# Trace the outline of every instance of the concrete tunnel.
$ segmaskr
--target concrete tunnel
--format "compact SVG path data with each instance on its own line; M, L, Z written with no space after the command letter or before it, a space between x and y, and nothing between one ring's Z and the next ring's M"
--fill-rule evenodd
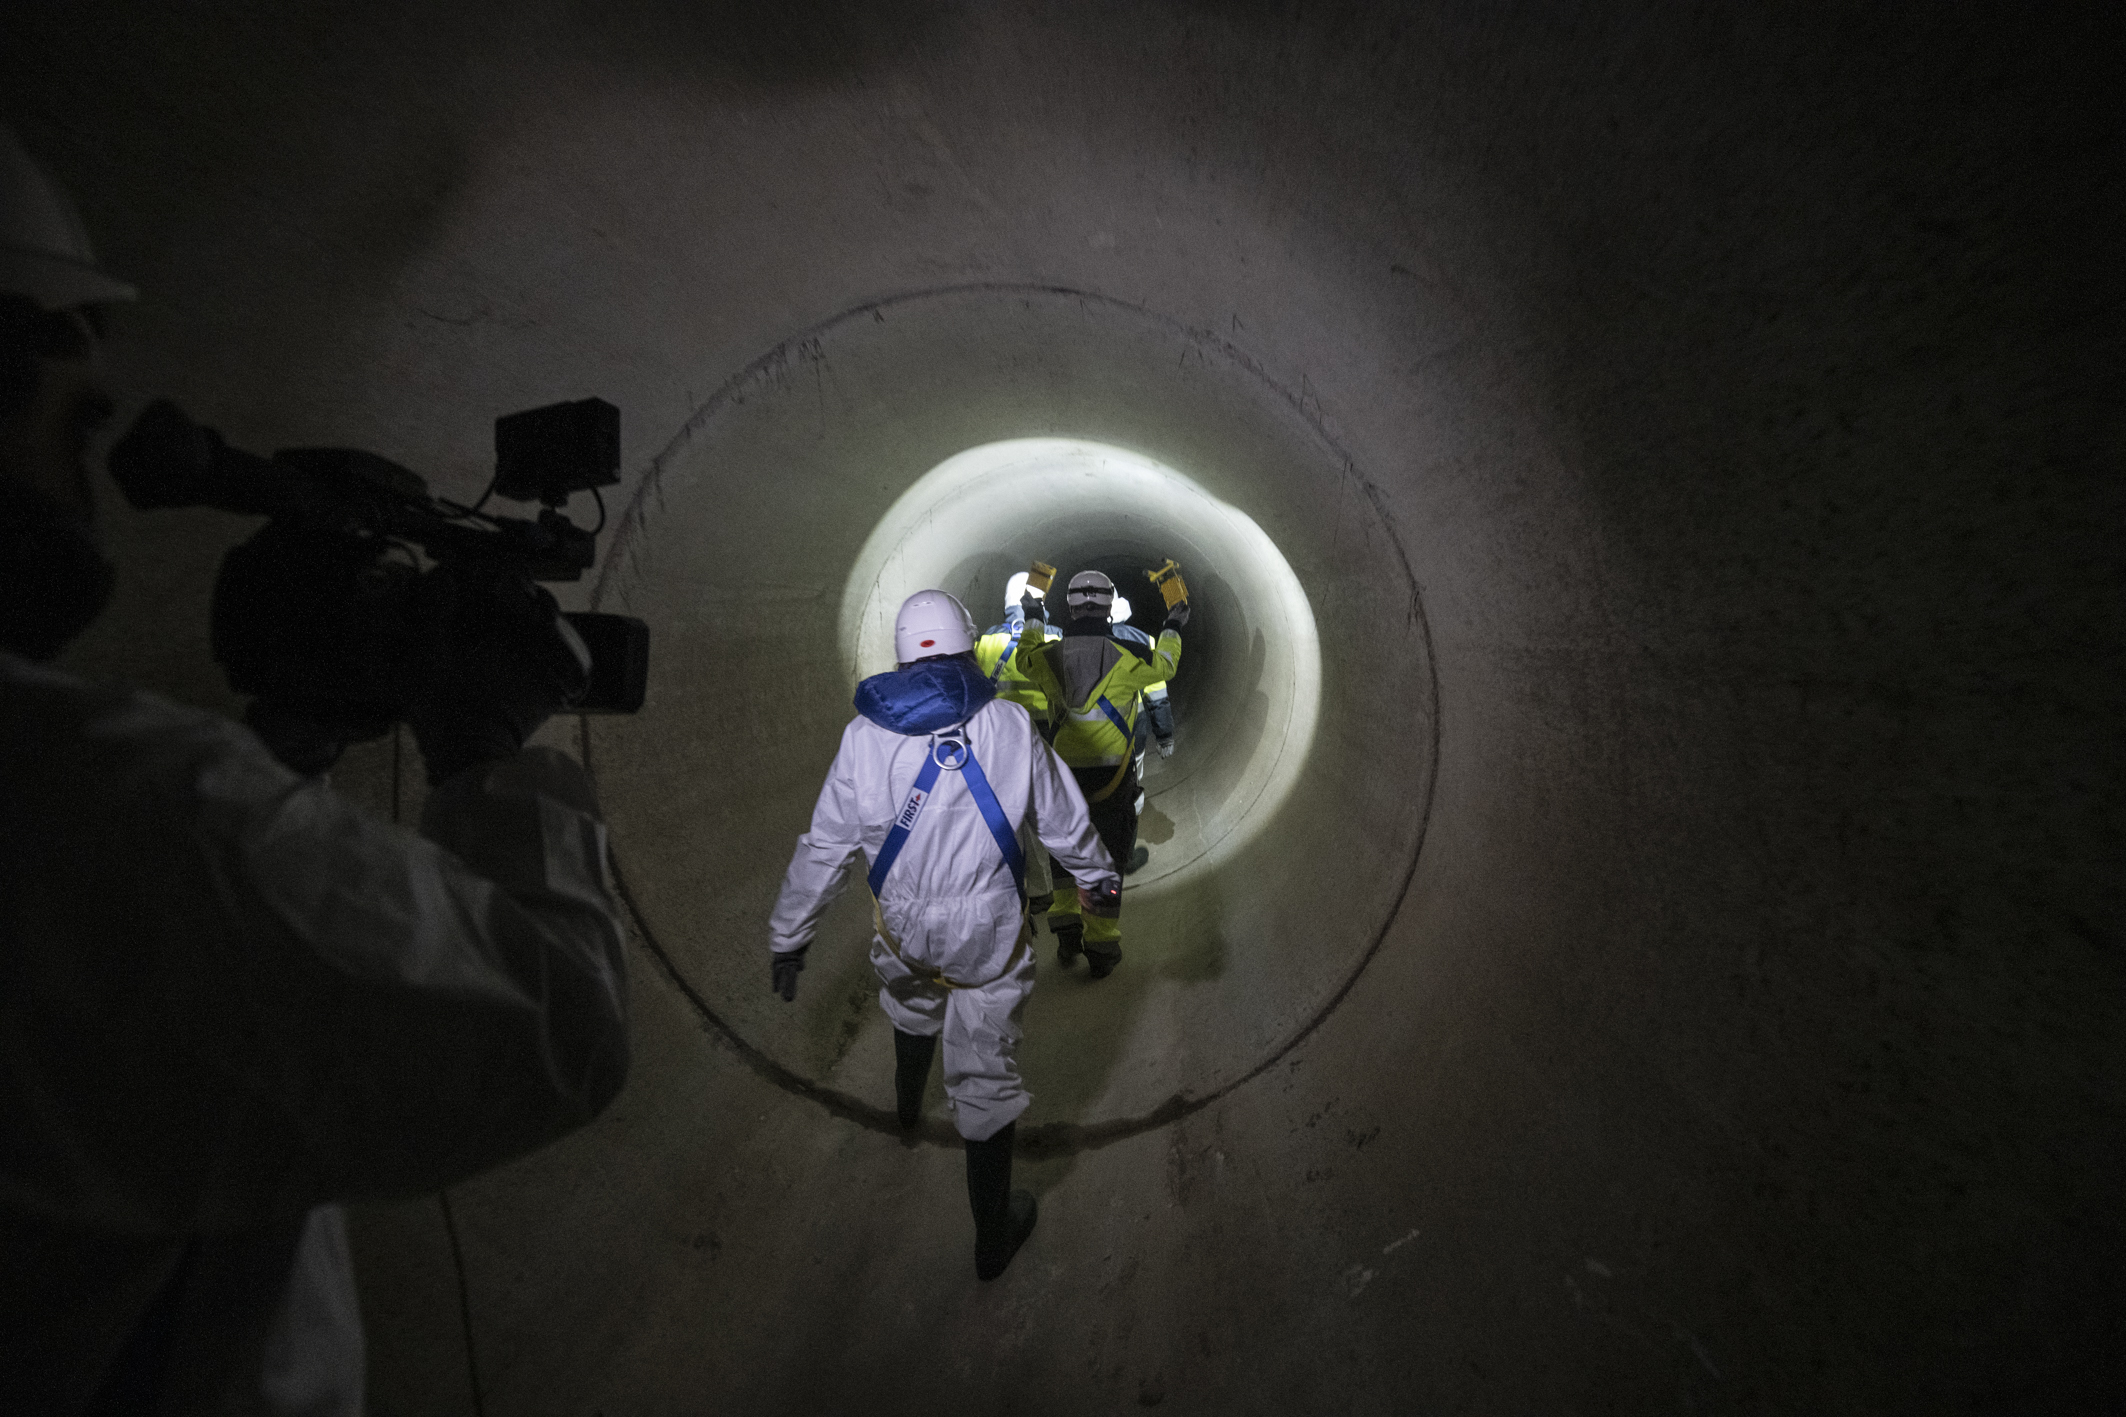
M2105 1411L2121 1398L2121 1097L2118 288L2098 203L2118 182L2116 115L2097 95L2116 20L2062 9L2045 24L1972 12L1251 3L625 5L17 6L6 22L4 114L77 194L107 262L145 292L112 326L127 407L168 392L247 447L342 443L376 449L465 497L485 483L493 415L595 392L623 408L625 468L597 572L568 595L647 617L657 640L647 708L547 730L595 771L631 916L635 1063L624 1095L587 1131L440 1196L368 1201L354 1215L376 1414L790 1412ZM1122 972L1097 986L1045 966L1027 1018L1023 1180L1042 1196L1042 1224L1003 1280L975 1284L959 1157L936 1097L921 1138L899 1138L858 906L836 907L793 1008L767 993L763 921L862 674L886 667L880 626L904 590L941 583L996 620L1004 577L1036 554L1065 566L1181 560L1201 600L1175 687L1181 749L1147 781L1151 867L1131 884ZM233 708L205 647L212 569L249 524L211 512L133 514L105 496L120 597L72 665ZM411 822L421 779L409 743L350 754L339 786Z

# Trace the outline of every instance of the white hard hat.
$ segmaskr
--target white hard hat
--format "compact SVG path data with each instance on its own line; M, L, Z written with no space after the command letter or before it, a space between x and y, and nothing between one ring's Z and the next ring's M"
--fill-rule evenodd
M1030 578L1028 572L1017 572L1007 582L1004 604L1007 611L1019 608L1020 601L1029 583Z
M1067 595L1067 605L1074 612L1096 609L1104 610L1114 597L1114 584L1108 576L1097 571L1084 571L1073 577L1069 584Z
M1116 594L1110 608L1110 621L1117 624L1126 623L1132 616L1132 606L1126 597Z
M931 657L967 652L974 648L975 628L968 612L955 597L941 590L931 589L916 592L905 600L897 616L895 628L896 660L904 664Z
M50 311L78 305L135 299L135 288L108 277L99 269L79 215L63 191L39 168L11 129L0 124L0 292L25 296Z

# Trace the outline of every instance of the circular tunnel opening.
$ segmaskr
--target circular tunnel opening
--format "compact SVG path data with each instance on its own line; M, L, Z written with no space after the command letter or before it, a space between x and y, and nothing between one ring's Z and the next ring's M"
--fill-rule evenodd
M1127 888L1140 896L1187 880L1228 860L1277 814L1305 767L1318 716L1321 680L1318 629L1304 588L1275 543L1245 511L1214 496L1196 481L1145 453L1080 439L1011 439L963 450L918 478L879 521L853 565L842 598L841 644L854 678L891 667L893 616L905 595L932 585L953 592L984 622L1001 616L1009 577L1038 558L1060 568L1050 612L1063 616L1061 588L1077 570L1098 569L1112 577L1146 632L1156 635L1163 620L1163 599L1144 573L1172 559L1180 563L1194 607L1169 691L1176 705L1176 752L1170 760L1147 754L1140 835L1152 855Z
M1412 875L1429 804L1437 742L1432 660L1414 576L1362 473L1291 392L1221 338L1091 292L989 285L937 289L863 304L791 337L727 379L658 456L615 529L595 603L651 620L658 667L640 716L590 720L585 735L635 920L705 1017L789 1087L890 1128L891 1030L876 1003L866 893L853 885L825 917L794 1006L766 989L765 921L865 676L892 666L891 618L906 593L934 584L961 596L985 626L1001 617L1005 581L1037 556L1068 570L1097 566L1123 583L1170 556L1182 564L1197 605L1176 679L1178 751L1149 775L1144 836L1154 858L1125 895L1122 969L1098 983L1053 968L1047 937L1018 1056L1034 1100L1020 1135L1034 1144L1150 1126L1252 1077L1331 1010L1381 941ZM1156 625L1155 592L1131 600Z

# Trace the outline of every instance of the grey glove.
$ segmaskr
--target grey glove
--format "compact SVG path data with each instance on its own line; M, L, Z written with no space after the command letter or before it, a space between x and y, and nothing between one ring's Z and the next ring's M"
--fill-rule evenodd
M1165 628L1178 630L1186 626L1190 618L1191 611L1190 602L1184 600L1169 609L1165 622Z
M797 992L798 976L804 966L805 947L794 951L772 954L771 975L771 992L779 994L786 1003L794 1001Z
M548 717L579 700L588 685L592 657L578 633L560 615L552 594L528 581L443 568L432 572L424 589L443 628L436 672L406 717L426 764L429 783L433 786L479 763L511 757Z
M1173 738L1163 738L1158 741L1158 749L1161 759L1169 759L1174 755L1175 745Z

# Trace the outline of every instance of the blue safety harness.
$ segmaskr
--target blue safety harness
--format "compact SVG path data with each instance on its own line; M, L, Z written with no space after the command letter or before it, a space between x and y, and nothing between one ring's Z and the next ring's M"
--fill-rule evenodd
M1011 660L1025 628L1025 621L1021 619L1011 632L1008 643L1000 655L996 665L988 676L988 681L992 687L996 685L1003 670Z
M870 889L876 899L935 787L941 768L959 771L1002 854L1022 899L1025 894L1025 861L1017 838L966 737L964 724L933 741L908 798L872 864L868 877Z
M1112 723L1123 735L1126 742L1133 738L1133 729L1107 697L1103 694L1097 698L1097 705Z

